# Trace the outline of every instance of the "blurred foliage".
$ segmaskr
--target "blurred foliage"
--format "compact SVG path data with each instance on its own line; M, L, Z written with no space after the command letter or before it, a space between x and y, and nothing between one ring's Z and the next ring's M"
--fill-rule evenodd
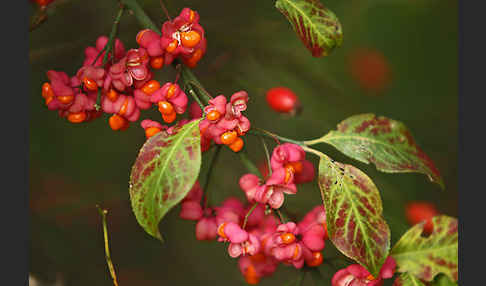
M274 7L274 1L165 0L171 15L176 15L184 6L198 10L208 41L208 51L194 72L212 95L229 95L244 88L250 95L250 104L246 113L253 124L290 138L313 139L324 134L342 120L354 114L369 112L389 117L407 124L420 147L433 159L442 174L446 187L445 192L421 174L386 174L376 171L375 167L349 159L331 147L323 145L316 147L337 161L352 164L363 171L374 181L381 193L385 217L392 231L392 245L408 228L403 207L409 200L426 200L436 203L442 213L457 217L458 82L457 77L457 0L421 0L322 0L341 20L344 36L343 45L327 57L317 59L310 56L287 21ZM197 242L194 233L194 223L178 219L178 207L169 213L159 226L166 235L164 244L150 237L137 223L130 207L128 188L129 173L139 149L146 139L138 121L125 132L113 132L108 125L108 115L88 124L73 125L47 109L40 94L41 84L47 80L46 71L50 69L61 70L73 75L82 63L85 47L93 44L100 34L109 34L117 8L117 1L73 0L58 0L47 21L30 33L31 90L30 119L30 182L31 240L30 271L48 280L61 272L67 285L112 285L105 261L101 223L95 204L109 210L108 220L111 254L120 285L246 285L237 267L237 260L230 259L222 242ZM390 83L380 92L365 91L352 75L350 57L357 49L373 49L382 54L390 70ZM238 178L246 172L235 153L223 152L210 186L212 203L219 203L232 194L243 199L243 193L238 186ZM265 103L265 90L275 86L287 86L297 93L304 108L299 117L291 118L272 112ZM299 188L298 195L285 197L287 209L299 217L321 202L317 184L310 183ZM124 14L119 29L119 37L128 49L136 47L135 37L140 27L133 16ZM339 255L329 241L324 251L324 264L319 268L324 278L330 280L337 267L344 267L346 263L329 259ZM299 271L281 265L276 275L262 280L261 285L281 285L286 281L297 277ZM166 20L158 0L140 1L155 22L160 24ZM264 154L257 138L246 135L246 144L249 155L255 162L262 162ZM175 73L170 67L155 74L161 82L175 79ZM140 120L147 118L159 119L160 115L154 111L142 113ZM209 152L203 155L202 177L206 173L209 157ZM304 279L304 285L313 285L308 274ZM317 157L308 155L311 160L317 165Z

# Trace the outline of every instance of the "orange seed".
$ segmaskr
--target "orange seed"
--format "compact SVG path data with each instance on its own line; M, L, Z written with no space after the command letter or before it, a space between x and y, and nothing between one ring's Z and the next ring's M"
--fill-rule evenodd
M149 95L151 95L160 88L160 83L156 80L151 80L146 83L145 83L141 89L143 92Z
M234 151L234 152L238 152L242 149L244 145L244 141L239 137L237 137L235 141L232 144L228 145L230 149Z
M82 112L74 113L70 113L67 118L71 123L82 123L80 122L86 121L85 120L87 116L85 112L83 110Z
M228 145L232 144L238 137L236 131L226 131L228 132L224 132L220 137L221 140L223 144Z
M150 127L145 130L145 134L147 138L147 139L153 136L162 130L159 129L161 128L155 127Z

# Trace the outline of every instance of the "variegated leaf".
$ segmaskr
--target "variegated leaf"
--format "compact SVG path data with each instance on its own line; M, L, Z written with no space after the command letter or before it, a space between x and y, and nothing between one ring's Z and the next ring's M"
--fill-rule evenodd
M398 277L396 278L392 286L425 286L418 278L408 273L403 273Z
M324 6L319 0L277 0L275 6L287 19L291 24L293 28L303 43L312 54L312 56L317 57L327 56L335 48L341 45L343 36L341 24L335 14Z
M432 281L437 274L443 273L453 280L457 282L458 274L458 224L457 219L444 215L432 217L433 231L428 237L421 236L425 222L423 222L414 226L407 231L394 246L391 252L391 256L396 260L398 272L408 272L425 281Z
M148 139L141 149L131 171L129 192L133 211L139 224L151 235L159 239L163 240L158 228L159 222L168 211L182 200L194 185L200 171L201 159L199 121L197 120L182 126L174 135L169 135L165 132L160 132Z
M388 255L390 244L390 229L382 215L382 201L378 190L370 178L364 173L353 166L337 162L322 154L319 165L319 185L326 212L326 220L330 239L341 252L364 266L373 276L377 277L380 269Z
M350 117L339 123L336 130L331 131L327 134L319 139L306 141L307 146L319 143L327 143L333 146L346 155L364 163L371 163L375 164L377 169L381 171L390 173L407 172L415 172L422 173L428 176L430 180L437 183L444 189L444 185L440 173L432 161L416 143L409 130L403 123L384 117L371 114L361 114Z

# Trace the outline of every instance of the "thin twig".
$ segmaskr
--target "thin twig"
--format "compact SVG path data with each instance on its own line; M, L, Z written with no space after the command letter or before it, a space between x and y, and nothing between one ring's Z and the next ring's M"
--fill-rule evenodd
M260 136L260 139L264 149L265 153L266 160L268 172L267 177L271 176L272 175L272 171L270 157L269 151L264 139L263 136Z
M196 101L203 112L202 118L203 117L205 117L204 112L204 106L193 89L191 88L193 87L187 87L184 89L186 89L188 93L192 96L195 101Z
M169 21L173 21L172 20L169 14L168 10L165 5L165 3L161 0L159 1L162 8L166 16Z
M216 161L220 152L222 146L220 145L218 145L215 150L211 159L208 171L206 176L206 180L203 188L204 196L204 208L206 209L208 205L208 192L209 192L208 188L212 171L214 167Z
M34 30L47 20L48 16L46 12L47 7L45 6L41 6L32 18L34 18L33 19L30 24L29 28L29 32L31 32Z
M110 255L108 237L107 225L106 220L106 216L108 212L107 210L103 209L102 209L97 205L98 210L102 218L103 232L104 236L105 256L106 260L110 273L111 276L113 280L113 285L118 286L118 284L115 271Z
M108 56L111 50L112 55L110 56L114 57L114 52L112 49L114 40L116 36L121 16L122 16L126 5L120 4L120 8L113 24L112 29L110 33L108 41L104 48L106 52L103 59L102 66L106 64L108 60Z
M253 206L251 208L247 213L245 216L244 221L242 227L242 229L245 229L247 222L248 219L251 214L256 207L257 207L258 203L259 202L255 202Z
M295 144L302 146L306 146L303 142L288 138L278 135L264 129L256 127L252 127L252 129L248 131L248 134L254 135L258 136L261 135L274 139L279 144L280 144L279 140Z
M279 218L281 223L284 224L282 223L286 223L286 221L284 217L281 212L277 209L273 209L276 214L277 214Z

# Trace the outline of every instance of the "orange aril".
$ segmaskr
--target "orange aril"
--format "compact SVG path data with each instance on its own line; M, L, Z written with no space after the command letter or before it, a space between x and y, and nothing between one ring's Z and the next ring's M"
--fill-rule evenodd
M195 47L200 41L201 39L201 37L199 33L193 30L192 31L186 32L182 32L181 35L181 42L184 47L191 48Z
M74 113L70 113L67 117L68 121L70 121L72 123L79 123L84 122L87 116L85 112L83 110L82 112Z
M162 101L158 102L158 108L161 113L167 115L174 113L174 108L172 104L170 102L166 101Z
M228 145L230 149L234 151L234 152L238 152L242 149L244 145L244 141L239 137L237 137L237 138L232 144Z
M154 57L150 59L150 66L154 69L161 69L163 67L164 61L163 57L159 56L161 57Z
M221 141L223 144L228 145L232 144L238 137L236 131L226 131L228 132L224 132L220 137Z
M160 83L156 80L151 80L147 82L146 82L141 89L143 92L149 95L151 95L160 88Z
M161 131L161 129L157 127L150 127L145 130L145 134L147 138L147 139L151 137Z

